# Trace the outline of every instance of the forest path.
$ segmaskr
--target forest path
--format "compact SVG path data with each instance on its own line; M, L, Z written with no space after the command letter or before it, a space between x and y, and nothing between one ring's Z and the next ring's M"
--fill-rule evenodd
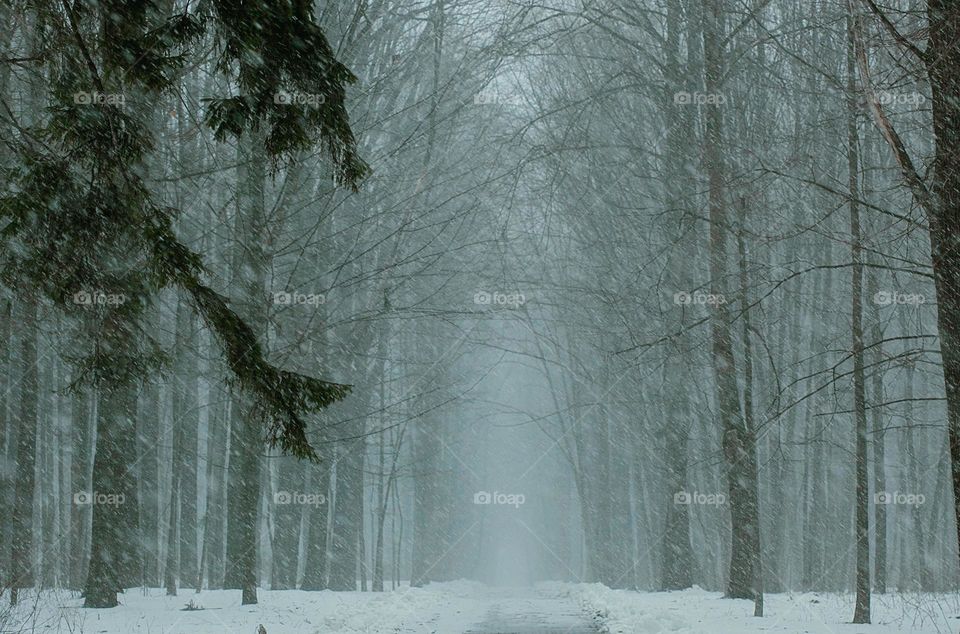
M593 625L583 614L576 603L570 598L543 596L531 589L517 588L502 588L492 590L489 597L484 597L484 603L488 604L486 619L467 630L463 634L597 634L598 630Z

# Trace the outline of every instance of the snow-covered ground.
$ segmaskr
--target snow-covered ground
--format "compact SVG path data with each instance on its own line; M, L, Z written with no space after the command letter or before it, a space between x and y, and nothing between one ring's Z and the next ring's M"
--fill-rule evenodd
M482 603L486 609L486 618L467 629L464 634L595 634L597 630L592 620L583 610L580 605L567 594L548 585L533 588L485 588Z
M853 614L854 598L852 594L812 593L794 593L770 594L765 597L765 617L754 618L752 601L724 599L721 593L695 589L676 592L653 593L612 590L599 584L549 584L555 592L565 594L575 601L611 634L669 633L674 634L747 634L752 633L829 634L955 633L960 625L960 595L896 594L874 595L872 599L872 625L854 625L850 623Z
M152 589L146 593L141 589L128 590L120 598L122 605L116 608L95 610L82 608L82 599L74 592L44 592L35 611L36 598L29 596L0 628L0 632L61 632L73 634L255 634L261 624L268 634L378 634L463 632L473 623L483 620L487 608L474 598L486 594L483 585L467 582L454 582L427 589L405 588L385 593L278 591L259 590L258 605L240 606L240 591L206 590L199 594L186 590L176 597L167 597L162 589ZM184 609L188 602L193 602L197 609Z
M131 590L123 595L121 607L105 610L86 610L76 593L46 590L39 599L30 593L14 613L5 614L0 632L62 632L74 634L255 634L261 624L268 634L488 634L549 632L586 633L592 621L600 631L612 634L747 634L751 633L834 634L948 633L960 628L960 598L956 595L874 595L874 625L850 625L853 596L821 593L767 595L765 618L753 618L751 602L725 599L718 593L698 589L668 593L642 593L610 589L598 584L544 583L532 588L490 588L474 582L460 581L382 593L275 591L260 590L257 606L239 606L239 591L182 592L179 597L166 597L162 590ZM191 600L197 609L183 609Z

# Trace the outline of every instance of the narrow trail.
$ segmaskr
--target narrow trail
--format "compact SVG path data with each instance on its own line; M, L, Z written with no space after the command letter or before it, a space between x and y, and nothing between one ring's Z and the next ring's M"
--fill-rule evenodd
M598 631L571 600L557 597L541 596L531 589L517 588L495 590L486 601L489 605L485 620L465 631L464 634L597 634Z

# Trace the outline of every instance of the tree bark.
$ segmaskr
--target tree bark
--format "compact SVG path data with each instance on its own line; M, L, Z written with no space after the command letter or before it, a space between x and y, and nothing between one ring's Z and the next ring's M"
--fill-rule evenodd
M137 485L135 476L136 444L136 388L129 385L108 387L101 386L98 393L96 441L91 492L85 492L92 507L91 553L84 593L84 607L105 608L118 606L117 593L136 582L140 573L139 550L134 542L138 534Z
M935 176L932 189L936 206L928 212L932 261L937 297L938 322L947 405L948 438L953 489L955 526L960 543L960 46L960 8L954 0L929 0L927 4L929 35L925 58L931 90L935 151L932 172Z
M867 443L867 423L864 366L863 316L863 250L861 232L859 202L860 198L859 175L859 137L856 106L856 74L853 0L848 0L846 73L847 77L847 147L852 270L852 296L851 313L852 329L853 385L855 436L855 483L856 598L853 622L860 624L870 623L871 576L869 530L869 489Z
M35 575L33 570L34 542L33 515L37 437L39 377L37 348L38 342L38 305L32 298L22 301L19 363L21 380L19 408L16 419L16 475L14 493L14 504L12 509L10 603L15 606L18 601L19 589L33 586Z
M233 398L227 489L227 548L224 587L242 590L241 604L257 604L257 523L261 481L260 473L263 442L260 431L263 425L247 396L238 394ZM266 170L262 136L258 132L244 135L239 145L237 226L234 233L239 251L235 260L234 283L241 297L239 307L253 329L262 335L266 330L266 278L269 258L266 252L264 190Z
M177 586L185 581L189 585L195 585L197 577L197 537L196 528L197 486L197 432L199 424L196 365L197 359L193 356L197 344L193 316L190 307L184 298L179 298L175 320L175 347L174 351L176 368L172 389L172 478L165 573L165 587L168 596L176 596Z
M716 387L716 403L722 435L722 444L727 470L732 536L727 597L755 599L753 566L756 535L758 530L755 498L753 491L748 431L745 426L741 410L730 314L726 301L728 297L727 236L729 229L726 214L724 171L722 156L723 132L722 105L715 99L705 106L705 136L704 161L708 176L708 190L710 234L709 248L711 293L719 299L711 315L712 358ZM723 51L722 41L724 8L722 2L715 0L703 0L704 75L706 95L720 95Z
M899 42L920 58L925 67L930 86L934 138L933 181L929 189L915 166L901 138L884 112L869 83L869 64L862 33L857 33L857 57L872 114L900 169L904 181L927 214L933 274L937 296L937 316L947 409L947 425L956 536L960 544L960 229L960 111L960 47L955 46L960 37L960 10L954 0L928 0L927 5L928 40L925 52L898 38Z
M755 617L762 617L764 612L764 586L760 524L760 502L758 476L757 446L755 429L753 395L754 384L748 265L748 252L745 233L747 206L745 199L741 198L739 202L739 229L737 239L739 260L740 292L742 311L742 334L744 353L744 388L743 392L745 439L747 443L746 451L749 464L745 465L751 475L749 485L752 489L754 528L752 536L754 589Z

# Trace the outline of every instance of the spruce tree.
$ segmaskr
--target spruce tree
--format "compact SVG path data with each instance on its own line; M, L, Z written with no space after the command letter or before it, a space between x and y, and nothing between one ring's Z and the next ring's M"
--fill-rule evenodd
M94 510L91 563L86 586L86 606L116 606L116 593L139 566L125 545L136 533L136 491L127 461L135 454L135 406L140 383L168 365L162 349L144 324L162 290L175 288L215 336L236 389L247 396L266 443L298 458L318 459L306 436L306 417L345 396L349 387L279 368L267 359L258 333L231 306L230 299L210 287L202 254L191 250L173 229L180 210L161 203L147 185L148 159L155 143L149 120L161 96L174 90L183 67L201 57L212 40L220 48L217 68L234 94L208 96L205 120L220 140L256 131L264 135L264 149L274 170L320 142L330 155L335 182L355 189L368 169L358 155L346 112L344 86L356 79L334 56L308 0L214 1L167 15L171 5L145 0L31 2L41 25L39 59L49 77L46 116L28 126L7 109L1 114L18 133L0 194L0 282L22 297L37 296L67 316L76 329L75 386L91 386L97 393L100 406L93 486L126 498L118 508L96 504ZM283 98L292 93L313 96L304 103Z

